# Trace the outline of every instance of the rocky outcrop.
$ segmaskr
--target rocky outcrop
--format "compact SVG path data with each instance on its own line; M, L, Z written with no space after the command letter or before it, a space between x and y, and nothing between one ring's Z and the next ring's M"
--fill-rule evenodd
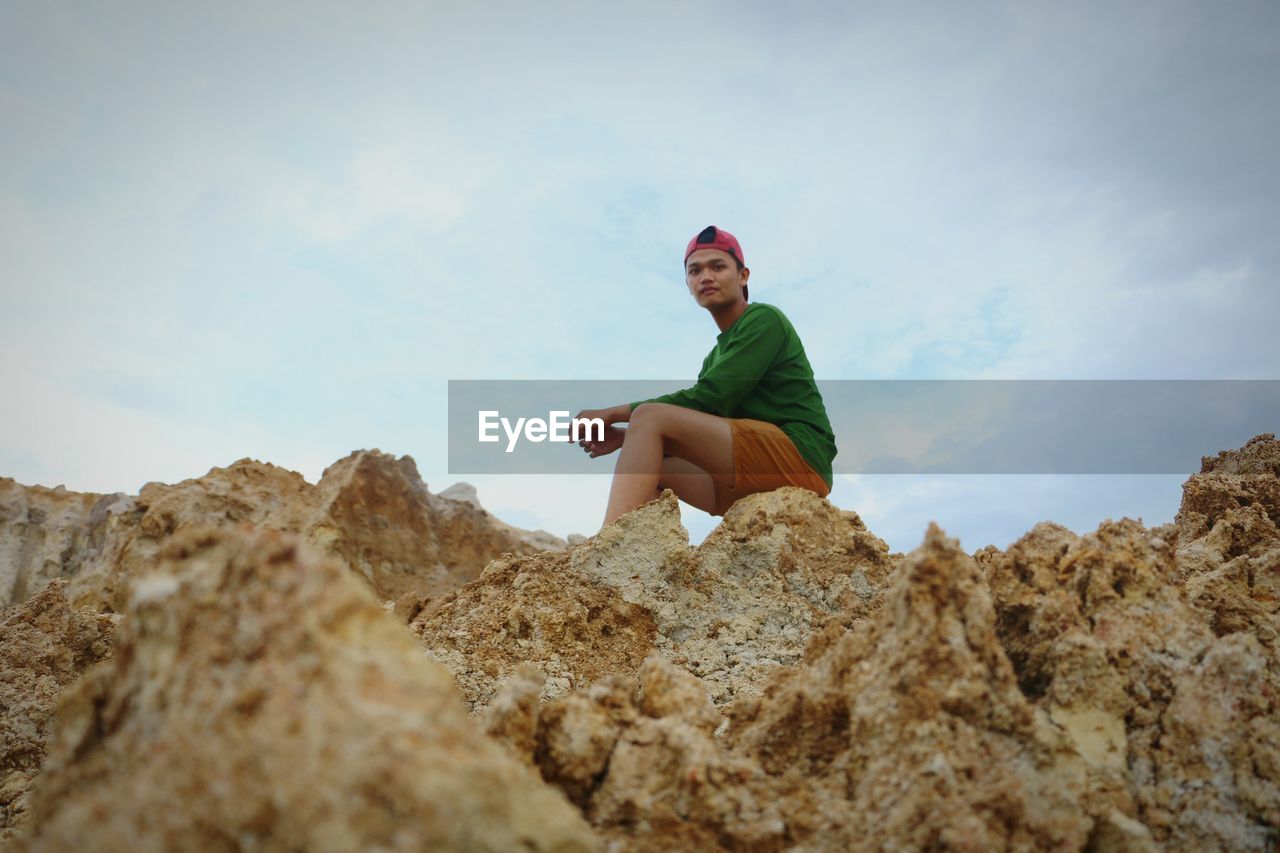
M169 536L192 526L248 524L298 534L363 577L380 598L417 600L437 596L475 578L487 562L503 553L530 554L546 549L563 550L565 543L545 533L519 530L494 518L476 502L430 494L409 457L396 458L376 451L358 451L330 466L315 486L293 471L247 459L175 485L147 483L137 496L84 494L19 485L8 479L0 480L0 605L20 602L55 577L68 578L72 601L103 610L121 610L128 595L128 580L152 565Z
M34 850L165 850L228 847L260 849L491 849L588 850L597 847L593 834L565 799L487 738L468 714L447 671L431 661L346 568L324 559L290 536L268 532L205 529L182 532L166 546L164 570L134 584L113 659L94 669L62 699L46 765L33 794L26 848Z
M1005 551L989 548L970 558L936 529L861 606L845 597L844 617L815 622L802 660L774 668L761 690L740 689L720 720L707 706L719 683L681 654L701 629L704 601L735 600L743 613L776 608L777 600L745 601L718 587L732 570L686 592L702 566L695 548L686 551L653 505L575 550L569 562L653 613L656 653L641 666L549 701L539 671L518 668L483 712L488 730L576 802L595 827L623 849L917 849L925 847L1124 850L1189 849L1271 850L1280 840L1280 709L1275 679L1273 581L1280 564L1274 557L1274 440L1263 436L1234 454L1222 454L1189 482L1178 523L1150 530L1133 521L1107 522L1086 536L1044 523ZM752 567L766 590L779 552ZM766 522L738 541L759 547L771 528Z
M84 608L72 608L65 597L65 581L54 580L21 605L0 613L0 841L5 841L27 813L29 789L43 761L55 703L61 691L78 678L88 667L110 656L115 619Z
M975 563L935 529L899 569L879 608L849 629L832 620L810 646L807 663L775 671L761 695L741 699L731 707L727 732L701 681L659 656L645 661L636 679L611 677L581 692L541 705L529 699L540 686L527 669L509 681L486 711L487 728L567 793L601 832L628 849L922 849L1083 848L1096 822L1082 809L1085 770L1068 743L1033 713L997 640L994 611Z
M1280 623L1280 443L1272 433L1257 436L1240 449L1204 458L1200 473L1191 476L1183 486L1183 498L1176 522L1178 533L1177 564L1192 602L1210 614L1213 631L1220 636L1241 632L1250 634L1271 652L1273 665L1277 658Z
M785 489L741 499L702 545L692 549L671 492L566 553L498 560L475 582L423 610L411 624L429 653L451 668L472 705L482 707L522 662L536 665L546 677L542 698L555 698L610 674L633 676L650 653L657 652L702 678L718 705L757 692L773 668L798 661L810 632L830 620L847 623L873 611L894 562L883 542L870 534L854 512L842 512L804 489Z
M319 487L257 462L131 498L39 494L41 512L66 519L16 549L51 578L77 566L74 554L118 553L115 587L80 569L4 615L5 625L53 618L25 648L66 647L71 658L55 666L24 715L45 718L56 691L101 652L107 624L65 596L82 584L83 601L128 601L115 656L64 693L42 775L26 798L42 730L9 737L27 768L0 787L0 803L29 811L33 847L69 847L95 821L94 847L138 836L157 846L580 846L606 842L610 849L864 849L1273 850L1280 841L1280 660L1277 655L1280 572L1280 443L1268 434L1209 460L1187 481L1177 522L1151 529L1133 520L1109 521L1085 536L1046 522L1009 547L968 555L934 526L909 556L893 555L857 518L802 490L785 489L740 500L702 545L691 548L671 493L568 549L499 556L478 574L414 572L403 567L442 565L450 549L478 561L486 551L440 533L454 518L506 537L463 486L433 497L403 460L358 454L330 468ZM330 559L318 557L270 527L296 530ZM209 515L224 523L221 533L191 528ZM23 685L20 656L7 664ZM202 808L162 809L172 800Z
M684 850L779 849L785 834L784 812L757 761L729 752L713 733L723 722L700 680L658 655L645 660L636 677L611 676L584 690L540 705L536 698L541 688L536 672L524 669L507 681L485 712L487 731L540 771L544 779L563 790L616 849Z
M119 496L71 492L61 487L22 486L12 479L0 476L0 607L23 602L40 591L51 580L75 574L84 559L82 555L88 548L91 532L100 526Z
M760 699L734 706L728 740L735 750L759 761L785 802L789 840L832 848L1080 849L1087 840L1093 823L1081 807L1083 775L1066 745L1032 713L997 637L994 608L976 563L933 527L899 570L877 615L850 630L828 631L814 639L807 665L778 674Z
M1265 850L1275 843L1280 775L1277 696L1264 649L1251 633L1216 637L1210 614L1192 604L1175 556L1178 530L1172 525L1148 531L1135 521L1105 522L1095 533L1081 537L1054 525L1041 524L1004 553L991 549L979 554L996 603L1001 641L1014 664L1022 690L1042 715L1070 740L1088 768L1090 808L1097 814L1110 808L1141 822L1159 845L1183 849Z

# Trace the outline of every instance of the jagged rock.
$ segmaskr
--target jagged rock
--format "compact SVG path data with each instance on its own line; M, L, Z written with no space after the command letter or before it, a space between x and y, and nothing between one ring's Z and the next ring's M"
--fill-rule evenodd
M480 579L425 610L412 625L429 652L451 668L471 703L482 707L521 661L535 663L547 677L542 698L555 698L610 674L633 675L642 661L655 649L703 679L718 705L757 691L772 669L799 660L810 632L830 619L848 623L872 611L894 563L884 543L869 533L855 513L841 511L804 489L783 489L741 499L702 546L691 548L673 493L633 512L567 553L507 559L493 563Z
M671 493L566 551L520 554L541 540L502 526L462 486L431 496L407 459L358 453L332 466L320 484L249 461L178 486L150 485L135 499L0 485L0 590L46 591L0 616L0 627L38 609L54 642L81 649L97 617L70 604L127 601L127 579L162 570L135 587L118 654L65 693L43 776L27 798L43 736L5 735L25 758L0 779L0 808L30 808L34 847L67 847L93 822L92 846L108 848L141 832L155 846L283 846L510 845L513 836L436 834L440 804L492 833L529 825L529 837L595 844L561 795L616 849L915 849L925 847L1122 850L1189 849L1273 850L1280 841L1280 443L1268 434L1209 460L1187 481L1177 523L1149 530L1136 521L1106 522L1088 536L1043 523L1010 547L967 555L935 528L908 558L890 554L857 518L802 490L781 490L740 500L702 546L691 548ZM14 646L9 671L52 675L0 713L0 732L24 732L83 663L53 665ZM263 529L294 529L341 562L324 564ZM258 533L186 531L201 519L254 524ZM478 719L470 719L433 657L446 664ZM500 542L521 543L479 573L479 560ZM407 566L428 566L423 584L407 582ZM375 604L353 574L390 600Z
M92 530L100 526L119 496L71 492L60 486L53 489L37 486L25 487L10 478L0 477L0 607L23 602L50 581L73 572Z
M541 693L546 677L532 664L524 663L519 666L511 677L504 682L491 702L485 709L483 716L485 733L508 747L510 751L532 766L537 742L537 726Z
M26 845L30 850L166 850L226 847L258 849L496 849L589 850L597 845L592 833L564 798L486 738L467 712L446 670L431 661L347 569L319 557L291 537L269 531L208 530L179 533L166 548L167 571L139 580L132 593L113 660L97 667L62 699L43 774L36 784Z
M702 684L688 672L657 655L643 663L636 682L616 676L539 707L536 678L513 678L490 709L492 730L521 733L503 740L570 796L604 836L625 850L716 849L1082 849L1098 824L1097 843L1139 842L1146 828L1121 814L1095 822L1081 807L1086 768L1067 740L1037 716L1018 689L1015 675L997 640L994 612L977 566L935 528L892 579L882 606L849 628L832 619L814 639L803 665L776 670L763 693L734 703L727 733Z
M12 480L0 480L0 605L20 601L54 577L69 577L72 601L104 610L121 610L128 593L128 580L151 566L170 535L189 526L252 524L258 527L295 533L360 574L382 599L439 595L475 578L487 562L503 553L527 554L566 548L565 543L541 531L524 531L501 522L475 504L430 494L411 460L373 451L358 451L330 466L315 486L293 471L247 459L177 484L146 483L138 496L83 494L16 485Z
M817 638L813 663L777 674L760 698L735 705L728 737L735 750L757 759L774 780L788 816L788 840L816 847L1005 849L1081 848L1094 823L1080 809L1084 772L1058 737L1038 721L1020 691L1013 670L998 641L992 604L976 564L934 526L921 546L907 558L892 581L879 612L850 631L829 630Z
M979 554L999 613L999 630L1027 697L1070 739L1089 768L1088 808L1095 815L1111 809L1145 824L1157 844L1179 848L1268 849L1277 839L1274 807L1261 802L1280 780L1263 759L1277 720L1276 690L1266 677L1267 659L1256 639L1216 638L1208 614L1190 603L1174 553L1177 531L1172 525L1148 531L1135 521L1105 522L1096 533L1082 537L1043 523L1004 552L988 549Z
M27 793L44 757L51 719L58 694L90 666L110 656L115 620L110 616L71 607L64 594L66 582L58 578L45 585L40 592L19 605L0 612L0 841L4 841L27 812Z
M454 593L432 601L410 626L431 656L448 666L469 702L478 709L489 702L500 682L512 675L523 662L535 665L545 675L542 697L554 698L613 673L634 672L652 649L656 631L652 617L646 608L626 602L613 588L592 582L568 568L566 554L549 553L523 557L502 557L489 565L480 578Z
M475 487L468 483L463 482L459 482L447 488L439 493L439 497L455 501L466 503L478 508L482 509Z
M1193 603L1210 613L1213 630L1220 636L1236 632L1250 632L1271 654L1273 680L1280 669L1280 484L1280 443L1272 433L1253 437L1243 448L1203 459L1201 472L1190 477L1183 486L1183 499L1176 521L1178 532L1178 564Z
M500 699L490 706L491 730L521 732L520 738L502 737L509 747L539 768L544 778L564 790L604 836L624 849L742 849L759 850L778 849L785 823L763 784L764 775L754 762L729 753L712 736L722 720L698 679L657 655L646 660L635 679L612 676L580 692L538 705L536 680L518 676L504 685Z

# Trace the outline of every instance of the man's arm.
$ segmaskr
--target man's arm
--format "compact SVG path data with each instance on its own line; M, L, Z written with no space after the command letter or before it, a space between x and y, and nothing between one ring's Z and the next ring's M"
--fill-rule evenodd
M774 311L766 309L745 314L739 321L719 358L704 369L693 387L628 405L629 411L644 402L657 402L673 404L727 418L759 382L784 346L786 333L781 320Z

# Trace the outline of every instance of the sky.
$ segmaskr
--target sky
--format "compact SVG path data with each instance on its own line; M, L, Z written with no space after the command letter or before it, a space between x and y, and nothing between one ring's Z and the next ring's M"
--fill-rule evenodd
M360 447L413 457L433 492L465 478L500 519L558 534L595 532L603 516L613 458L598 461L602 476L458 476L447 470L446 390L449 379L692 379L719 331L683 288L682 247L708 223L731 230L744 245L753 299L780 306L797 328L819 379L1277 379L1280 254L1280 5L1271 2L989 3L394 3L2 3L0 15L0 474L28 484L135 493L147 481L177 482L248 456L296 470L314 482L326 466ZM900 551L916 547L931 519L969 548L1008 544L1043 519L1086 533L1107 517L1172 521L1184 476L839 476L830 497ZM685 524L698 542L716 520L683 506Z

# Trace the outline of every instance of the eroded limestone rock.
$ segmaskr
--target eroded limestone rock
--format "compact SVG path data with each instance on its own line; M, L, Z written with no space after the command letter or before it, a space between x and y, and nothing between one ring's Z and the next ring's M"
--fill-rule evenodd
M1183 486L1183 499L1176 521L1178 532L1177 561L1192 602L1211 614L1212 628L1220 636L1236 632L1249 632L1272 654L1274 677L1280 638L1280 444L1271 433L1251 439L1243 448L1203 459L1201 472L1191 476Z
M702 546L691 549L674 494L668 493L564 553L495 561L477 581L423 611L412 624L430 653L451 668L471 703L482 707L522 661L535 664L546 676L542 698L555 698L609 674L632 675L653 650L702 678L718 706L756 692L774 668L799 661L810 633L830 620L849 624L873 611L895 560L853 512L842 512L804 489L783 489L741 499Z
M881 606L848 627L833 619L814 637L803 664L776 669L762 694L740 699L731 707L729 730L698 678L659 655L648 658L634 679L615 676L543 705L534 700L541 686L528 670L507 682L487 711L490 730L578 803L597 830L624 850L716 849L1082 849L1089 840L1149 841L1144 826L1120 813L1091 817L1082 806L1087 769L1070 742L1033 712L997 639L994 610L975 562L935 529L894 575Z
M922 546L908 556L892 580L880 611L851 630L829 630L815 638L811 663L778 673L760 698L734 706L728 739L735 751L760 761L783 802L789 841L826 849L843 848L1080 849L1094 825L1081 806L1085 773L1064 741L1038 720L1023 695L997 637L993 606L977 565L936 528L931 528Z
M25 602L0 613L0 841L5 841L27 813L29 789L44 759L53 710L59 694L91 665L110 657L115 618L83 608L72 608L65 595L65 580L53 580Z
M1274 809L1258 799L1279 781L1266 765L1266 745L1277 722L1276 693L1267 678L1267 656L1254 636L1216 637L1211 613L1191 603L1174 551L1179 531L1172 525L1150 531L1135 521L1105 522L1095 533L1080 537L1053 525L1042 524L1003 553L990 548L979 554L996 603L1001 639L1014 663L1023 692L1073 744L1089 768L1088 807L1095 815L1111 809L1142 822L1160 846L1266 850L1277 839Z
M349 850L493 849L588 850L597 847L593 834L563 796L487 738L466 711L448 672L430 660L347 569L319 556L293 538L268 531L190 530L173 537L162 559L170 565L134 585L113 660L95 668L62 699L45 767L33 795L27 845L31 850L162 850L218 848Z
M1270 850L1280 843L1280 671L1276 645L1280 558L1280 441L1265 435L1217 457L1187 481L1177 523L1149 530L1136 521L1107 522L1085 536L1042 523L1009 548L967 555L935 528L907 559L891 554L857 519L798 489L745 498L701 547L691 548L671 494L566 551L503 556L455 592L400 583L399 567L432 559L422 540L449 543L422 517L484 520L467 489L432 497L402 461L375 456L343 460L300 500L284 499L294 475L253 468L163 489L148 487L138 499L40 496L41 504L0 503L0 524L21 516L27 580L79 573L64 554L126 554L131 578L178 546L134 592L119 654L66 694L45 773L30 801L38 845L68 846L92 815L108 815L104 847L140 832L157 846L509 845L513 836L437 834L428 800L486 826L527 826L532 843L595 844L576 813L616 849L1219 849ZM58 616L44 634L82 638L88 617L51 593L27 604ZM35 752L0 781L0 804L26 804ZM348 569L344 571L260 530L277 525L300 530ZM259 533L184 533L204 515L254 524ZM198 821L159 814L172 798L209 805ZM57 535L32 536L55 504L64 502ZM468 718L446 675L422 651L450 669L477 718ZM380 608L351 580L394 592ZM47 705L63 682L58 674L37 697Z
M536 702L538 684L520 675L509 680L488 710L491 731L540 770L544 779L565 791L602 834L621 849L741 850L777 850L782 843L785 824L759 765L729 751L713 735L723 720L698 678L657 655L646 660L635 679L612 675L587 689L543 704Z
M101 610L121 610L128 595L128 581L151 567L171 534L188 527L249 525L294 533L362 576L382 600L438 596L476 577L487 562L504 553L521 554L563 549L566 543L543 532L524 531L497 520L474 500L474 490L462 500L429 493L412 459L373 451L358 451L330 466L315 486L290 470L246 459L178 484L146 483L138 496L85 494L20 485L0 478L0 605L20 602L55 577L68 577L71 601Z

